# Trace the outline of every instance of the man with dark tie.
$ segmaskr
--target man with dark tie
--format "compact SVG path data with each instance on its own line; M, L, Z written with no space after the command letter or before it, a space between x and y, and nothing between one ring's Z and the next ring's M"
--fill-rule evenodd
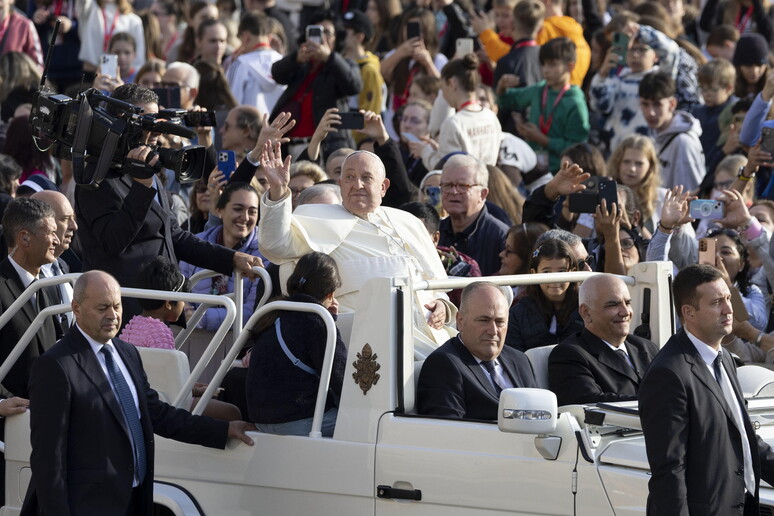
M564 340L550 353L548 369L550 389L556 394L559 405L631 400L636 399L642 376L659 350L653 342L629 334L632 312L629 291L622 279L607 273L589 278L583 282L579 290L579 312L586 328Z
M244 430L255 429L253 425L240 421L225 422L191 414L163 403L147 381L138 352L132 345L114 338L120 328L122 312L120 287L113 277L101 271L91 271L82 275L75 284L72 305L76 323L68 334L35 362L30 379L31 464L32 476L22 513L64 516L72 514L137 515L152 514L154 459L154 433L176 440L224 449L229 437L253 444Z
M733 312L729 287L720 271L709 265L692 265L680 271L673 283L674 304L684 327L669 340L648 369L640 389L639 410L651 474L646 514L656 516L707 514L751 516L759 514L759 480L774 484L774 452L756 434L750 422L732 358L721 346L722 339L732 332Z
M69 266L61 257L63 253L69 249L75 233L78 228L74 211L67 197L58 191L44 190L32 194L31 198L41 200L53 208L57 230L56 232L59 242L54 253L56 260L41 267L41 272L44 277L60 276L70 272ZM56 304L64 303L69 305L72 299L72 287L70 283L64 283L48 290L52 301ZM72 325L73 319L72 312L68 311L60 315L60 324L64 331Z
M488 282L473 282L463 289L460 307L456 317L458 336L449 340L427 357L420 372L417 394L418 411L422 414L446 417L487 420L497 419L497 409L501 389L519 387L537 387L529 360L522 352L504 345L508 322L508 303L504 294L495 284Z
M17 198L9 203L3 216L2 223L10 249L9 254L0 264L0 313L4 312L24 291L31 283L39 278L41 266L55 261L55 248L60 243L56 233L55 214L49 205L39 200L26 198ZM26 399L28 391L27 386L30 368L33 360L54 344L61 333L59 321L53 318L47 318L2 382L3 389ZM41 309L54 304L46 290L39 290L31 300L23 305L0 331L0 363L5 360Z

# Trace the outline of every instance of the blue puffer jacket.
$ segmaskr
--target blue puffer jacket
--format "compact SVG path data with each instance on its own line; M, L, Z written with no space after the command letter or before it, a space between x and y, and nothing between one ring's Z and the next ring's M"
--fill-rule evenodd
M243 281L243 323L252 315L254 309L257 287L260 280L252 281L246 278ZM207 294L230 293L234 291L233 276L229 276L225 292L218 292L218 283L222 277L215 277L203 280L193 286L192 292ZM226 312L224 307L212 307L207 310L198 327L211 331L215 331L223 321ZM236 251L260 257L266 265L268 261L260 254L258 247L257 226ZM222 230L222 226L217 226L197 234L198 238L217 244ZM194 274L202 269L186 262L180 261L180 271L189 278Z

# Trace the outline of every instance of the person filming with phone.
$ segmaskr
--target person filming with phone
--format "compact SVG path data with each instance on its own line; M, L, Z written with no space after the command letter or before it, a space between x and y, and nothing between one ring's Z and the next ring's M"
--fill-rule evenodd
M335 14L324 10L312 17L311 24L306 27L306 40L298 49L272 64L271 73L276 83L287 85L287 89L278 100L271 115L272 120L283 112L290 112L297 125L287 134L290 139L288 148L291 156L298 156L310 141L326 110L335 107L342 111L348 111L348 98L359 93L362 87L361 73L356 64L346 59L336 49L336 37ZM325 157L338 148L354 146L350 132L340 130L328 135L321 146Z

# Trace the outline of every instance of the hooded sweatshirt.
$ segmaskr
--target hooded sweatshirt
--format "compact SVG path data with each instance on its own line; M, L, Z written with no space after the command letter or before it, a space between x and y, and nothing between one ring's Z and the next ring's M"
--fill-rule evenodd
M256 107L260 113L271 113L277 101L285 90L286 86L277 84L270 73L273 63L281 59L282 55L267 46L241 55L228 67L227 77L232 93L236 100L238 106L243 104Z
M677 109L669 126L663 131L655 135L656 146L662 166L662 186L668 189L678 185L684 185L685 190L694 190L698 188L706 172L704 156L700 140L702 129L698 120L690 114Z
M555 38L562 37L566 37L576 44L576 61L575 66L571 74L570 82L574 85L581 87L590 66L591 54L590 46L584 38L582 26L575 20L568 16L554 16L545 18L542 30L539 33L536 41L538 45L542 45Z

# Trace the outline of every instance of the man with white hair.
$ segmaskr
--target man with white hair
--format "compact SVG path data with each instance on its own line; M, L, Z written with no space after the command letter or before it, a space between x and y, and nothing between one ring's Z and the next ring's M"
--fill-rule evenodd
M196 69L191 65L187 63L177 61L170 64L162 77L162 84L166 87L180 87L180 106L163 106L166 107L179 107L187 110L192 108L199 89L200 75Z
M260 201L259 241L261 253L273 263L280 264L295 260L312 251L325 252L335 260L341 273L342 285L336 292L340 313L356 311L359 290L367 281L376 277L395 277L408 276L416 280L445 279L446 274L431 239L420 220L404 211L380 206L389 184L383 164L375 154L365 151L356 151L343 161L340 181L342 205L312 204L300 206L292 214L289 181L290 157L282 160L278 143L272 148L267 148L262 157L262 164L271 188ZM442 292L421 291L416 302L429 311L428 321L415 320L415 325L428 336L451 320L456 311ZM448 339L447 335L437 338L442 342Z
M637 395L642 378L648 366L658 352L658 348L653 342L629 334L630 324L633 315L628 288L621 278L608 274L601 274L592 277L583 282L579 290L579 311L585 325L583 330L567 338L551 352L548 365L549 387L557 396L559 405L620 401L637 399Z
M500 269L501 263L499 255L503 250L508 229L505 224L489 214L485 204L488 193L488 171L484 163L469 155L459 154L451 157L443 166L440 185L442 206L450 216L441 222L439 246L453 247L460 252L468 255L476 260L484 277L494 274Z

